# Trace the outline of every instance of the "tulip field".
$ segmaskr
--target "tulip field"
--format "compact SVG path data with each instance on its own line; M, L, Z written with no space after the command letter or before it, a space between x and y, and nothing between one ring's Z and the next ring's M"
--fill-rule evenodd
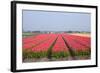
M83 60L90 59L91 57L91 38L89 37L80 36L76 35L72 35L65 33L52 33L48 34L39 34L35 36L33 36L23 37L22 42L23 42L22 46L23 50L22 48L23 54L22 52L23 56L23 62L27 60L28 63L30 59L32 61L30 62L46 61L55 61L70 60Z

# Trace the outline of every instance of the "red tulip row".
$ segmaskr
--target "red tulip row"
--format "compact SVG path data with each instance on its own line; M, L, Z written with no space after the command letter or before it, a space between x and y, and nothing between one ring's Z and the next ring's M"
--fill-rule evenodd
M48 36L50 35L48 34L40 34L36 36L25 37L21 40L23 40L23 44L27 44L33 42L33 41L42 40L40 39Z
M81 44L90 48L91 44L91 39L89 37L85 37L73 35L66 35L68 36L74 40L75 41Z
M58 58L62 58L66 57L66 59L69 55L70 56L69 50L64 41L62 38L61 34L58 34L58 37L55 44L52 49L52 57L57 59Z
M24 54L26 58L27 57L34 57L32 58L37 57L35 58L39 57L43 57L46 56L44 57L48 56L48 52L49 54L50 52L52 57L56 57L57 58L70 56L71 51L72 52L81 54L79 53L82 52L90 52L91 45L90 40L90 38L77 36L66 34L43 34L39 35L35 37L24 38L23 41L23 49L29 49L31 51L27 52L27 50L26 50ZM72 51L69 50L71 49Z
M77 39L79 38L75 39L77 38L76 37L71 35L65 34L63 36L67 42L70 47L74 50L77 51L82 51L90 49L88 47L81 44L75 41L76 40L77 40L80 41L82 44L84 39L82 39L84 37L81 37L81 39ZM74 38L75 40L73 40ZM88 43L87 45L89 45ZM84 44L85 44L85 43L84 42Z
M74 57L78 56L76 57L79 58L82 57L80 58L85 57L89 57L91 53L91 49L90 44L83 42L84 41L84 37L80 37L78 38L74 36L66 34L63 34L63 36L65 40L66 41L68 46L69 46L69 49L71 49L70 53L72 53ZM87 41L86 38L85 41ZM83 45L84 43L85 45ZM76 40L76 38L77 38L77 39ZM80 39L79 40L79 38L80 38ZM77 43L77 41L78 41L78 42ZM86 45L86 44L87 44L88 45Z
M45 41L51 37L51 35L47 34L43 34L33 37L32 36L27 38L24 38L23 41L23 48L25 49L29 49L35 46L36 45L37 45L43 42L44 41Z
M40 57L47 57L49 52L48 51L54 41L55 41L56 38L57 38L57 35L56 34L49 34L47 37L44 37L40 39L43 40L44 38L46 39L47 38L49 37L49 39L48 40L45 40L45 42L42 42L36 46L27 49L23 49L23 58L40 58ZM33 43L33 44L36 44L36 43ZM40 42L40 40L38 40ZM49 36L50 36L50 37Z
M50 39L45 42L40 44L40 45L37 46L32 48L32 51L35 52L47 52L49 47L50 47L57 37L57 35L53 34L51 34L52 36Z
M68 51L68 48L64 42L64 40L63 40L61 35L59 34L58 38L53 48L52 47L52 52L61 52Z

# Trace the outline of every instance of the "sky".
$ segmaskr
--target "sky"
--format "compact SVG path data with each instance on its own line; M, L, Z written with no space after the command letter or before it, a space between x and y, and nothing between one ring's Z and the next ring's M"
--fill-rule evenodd
M91 28L91 20L90 22L91 18L91 14L89 13L83 13L67 12L61 12L47 11L43 11L27 10L23 10L23 14L22 12L23 18L23 30L26 31L85 31L90 32Z

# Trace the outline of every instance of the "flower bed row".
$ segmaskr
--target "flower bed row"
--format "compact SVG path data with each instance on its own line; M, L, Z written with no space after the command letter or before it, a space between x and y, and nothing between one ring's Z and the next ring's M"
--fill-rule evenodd
M62 58L66 57L66 59L69 55L70 56L69 50L64 41L62 38L61 33L60 35L59 33L58 38L55 44L52 49L52 57L55 58Z
M36 58L47 57L48 55L48 51L52 44L55 40L57 37L58 36L54 34L50 34L52 37L48 40L47 41L42 43L37 46L34 47L30 49L23 49L24 53L23 51L23 58Z
M69 36L71 38L75 41L82 45L87 46L89 49L91 45L91 41L90 37L85 37L73 35L66 35Z
M80 58L81 56L81 58L85 56L90 57L91 51L90 42L90 38L83 37L70 35L68 34L42 34L40 35L39 35L34 38L31 37L30 39L27 38L26 40L24 39L25 44L24 42L23 47L23 59L32 58L41 58L45 57L49 59L53 59L52 58L56 60L57 59L62 58L75 57Z
M63 34L62 36L63 36L63 37L67 43L67 45L69 45L70 49L71 49L74 55L74 56L77 56L77 57L84 57L87 56L90 57L90 54L91 54L90 48L81 44L80 43L83 43L84 40L82 39L82 36L81 39L79 39L78 38L76 40L78 40L79 42L76 42L75 40L72 40L75 39L76 37L73 36L71 35L70 37L68 34ZM86 44L89 46L91 45L87 43ZM81 42L79 43L79 42ZM85 44L85 43L84 43Z
M23 49L29 49L44 42L50 38L52 36L49 34L42 34L40 35L39 35L35 37L30 37L25 39L24 37L23 41Z

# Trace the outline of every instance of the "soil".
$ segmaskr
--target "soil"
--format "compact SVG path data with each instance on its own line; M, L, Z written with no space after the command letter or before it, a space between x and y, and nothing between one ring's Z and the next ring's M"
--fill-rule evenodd
M74 35L86 37L91 37L91 34L83 33L71 33L71 35Z
M53 58L52 59L44 58L40 58L36 59L38 58L29 59L25 59L22 61L26 63L33 62L44 62L57 61L63 61L76 60L86 60L91 58L89 57L76 57L76 59L71 58L73 57L69 57L67 58L61 58L57 59Z

